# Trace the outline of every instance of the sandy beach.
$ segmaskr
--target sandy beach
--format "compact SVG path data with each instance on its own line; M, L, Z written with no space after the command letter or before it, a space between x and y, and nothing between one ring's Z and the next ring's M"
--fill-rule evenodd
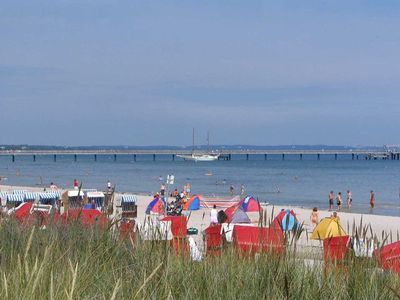
M398 235L400 224L400 217L387 216L368 214L362 214L347 212L337 212L344 230L350 235L354 234L352 233L353 224L358 227L362 221L363 227L371 225L372 232L376 237L378 241L382 242L382 231L389 235L388 242L398 240ZM291 206L274 206L272 203L263 207L264 213L267 217L267 223L283 209L293 209L297 216L299 222L304 224L304 231L297 244L304 250L315 250L319 251L322 247L322 242L309 239L313 230L310 220L311 209ZM195 227L199 232L194 238L200 249L203 247L202 231L208 227L210 223L210 209L202 208L198 210L187 212L189 214L188 227ZM137 204L138 212L137 221L143 225L146 216L145 212L148 204L154 197L147 195L136 195L138 200ZM29 192L41 192L44 188L21 186L7 186L1 185L1 192L9 192L15 190L23 190ZM332 212L323 209L318 211L319 219L332 216ZM259 213L250 213L249 216L253 224L258 224L259 220ZM125 193L117 192L115 197L120 197ZM370 230L368 230L367 237L371 237ZM60 189L63 193L65 190Z

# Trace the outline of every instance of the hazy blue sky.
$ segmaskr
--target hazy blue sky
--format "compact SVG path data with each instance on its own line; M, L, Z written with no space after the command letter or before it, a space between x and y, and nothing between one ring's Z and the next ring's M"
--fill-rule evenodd
M191 128L196 127L198 143L205 143L207 129L211 131L212 143L269 145L278 144L400 144L400 1L337 1L265 1L205 0L182 1L42 0L28 1L2 0L0 7L0 144L20 143L68 145L146 145L165 144L176 145L191 144Z

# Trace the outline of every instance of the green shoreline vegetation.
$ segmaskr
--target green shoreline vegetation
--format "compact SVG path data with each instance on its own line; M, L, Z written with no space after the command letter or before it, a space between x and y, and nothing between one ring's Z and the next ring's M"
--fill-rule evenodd
M0 299L7 299L399 299L400 281L398 276L390 273L383 272L370 261L350 259L346 267L325 269L320 266L306 264L301 255L297 256L291 251L282 257L265 254L252 258L239 257L231 248L224 250L221 257L207 257L201 262L192 262L188 257L178 256L169 248L165 242L120 240L111 230L104 230L97 228L85 228L77 223L66 226L49 225L45 230L34 227L24 227L12 220L3 220L0 229L1 246L0 251Z

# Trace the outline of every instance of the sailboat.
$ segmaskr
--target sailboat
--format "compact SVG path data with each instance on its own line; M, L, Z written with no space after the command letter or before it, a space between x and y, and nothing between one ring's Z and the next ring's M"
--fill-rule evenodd
M196 161L213 161L218 160L219 156L219 154L210 152L208 150L208 153L195 153L194 140L194 127L193 130L193 138L192 153L189 155L178 155L176 156L184 159L185 160L198 162ZM209 133L208 131L207 138L208 148L209 150Z

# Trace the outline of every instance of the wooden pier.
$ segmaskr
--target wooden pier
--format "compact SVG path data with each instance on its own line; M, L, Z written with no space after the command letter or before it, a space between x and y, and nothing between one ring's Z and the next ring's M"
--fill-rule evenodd
M358 150L299 150L295 149L291 150L226 150L224 149L214 152L219 154L219 160L229 161L235 159L250 160L253 155L262 156L264 160L268 160L272 157L283 160L290 159L295 159L302 160L306 157L315 157L315 160L319 160L323 157L333 160L337 160L342 157L346 156L352 160L400 160L400 151L396 151ZM78 161L79 157L86 156L92 156L94 161L97 161L100 156L109 156L116 162L120 156L130 156L133 161L137 161L140 157L147 156L148 159L156 161L158 157L164 157L169 156L172 161L178 160L176 155L190 155L192 150L172 150L164 149L156 150L152 149L146 150L100 150L0 150L0 156L9 156L14 163L17 157L31 156L33 161L37 161L37 157L51 157L55 163L60 156L66 156L71 157L74 162ZM196 151L197 154L208 153L205 151Z

